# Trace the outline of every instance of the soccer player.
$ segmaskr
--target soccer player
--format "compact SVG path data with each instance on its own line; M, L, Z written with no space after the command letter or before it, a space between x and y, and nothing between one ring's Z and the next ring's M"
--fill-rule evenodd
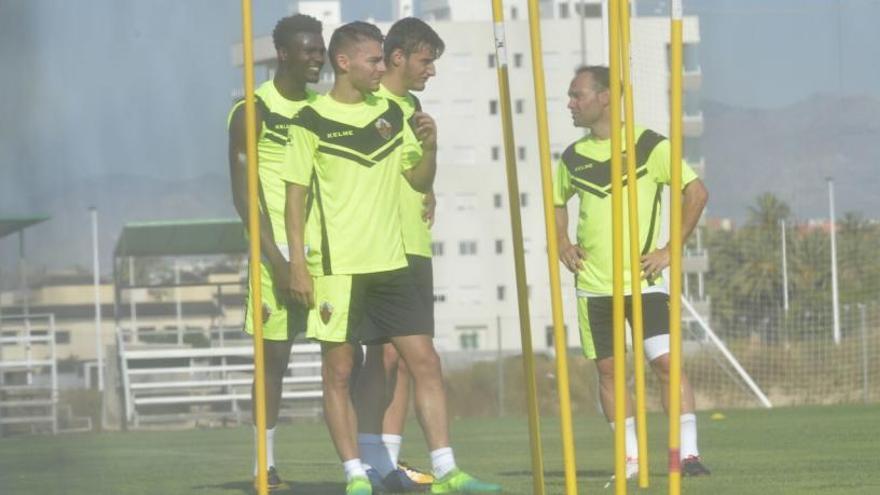
M393 344L368 345L364 368L359 377L354 395L355 405L358 411L359 449L374 488L394 492L419 491L430 487L434 477L398 462L409 401L411 380L405 364L400 359ZM428 80L436 74L434 62L443 52L445 44L433 29L420 19L410 17L402 19L392 25L386 35L383 48L386 70L379 89L375 95L392 100L403 109L404 117L412 127L415 123L414 114L421 111L420 101L411 91L423 91ZM430 228L433 217L434 194L424 194L415 190L401 175L400 198L400 211L404 250L432 333L433 329L433 315L432 238Z
M255 91L259 182L260 233L262 257L261 268L263 333L264 342L267 427L267 457L269 488L274 489L283 485L274 460L274 441L281 400L283 377L287 369L292 345L296 333L305 331L308 308L300 304L293 303L289 296L290 287L287 239L285 225L286 186L280 175L290 123L294 115L317 95L306 88L307 83L316 83L325 58L325 48L321 22L309 16L298 14L280 19L272 33L279 67L273 79L264 83ZM245 226L248 218L246 136L244 104L242 99L233 106L229 119L229 161L234 205ZM244 331L253 334L250 284ZM254 476L258 472L255 459Z
M375 96L384 70L381 32L370 23L354 22L336 29L327 48L336 77L332 90L299 112L292 125L283 178L287 183L287 220L291 262L292 297L311 308L307 336L321 343L325 419L347 478L346 493L360 495L373 493L358 452L355 412L350 399L349 381L353 367L354 344L391 341L407 365L415 385L415 404L431 454L434 476L433 493L472 493L501 491L498 485L480 482L457 468L449 443L446 404L439 359L432 342L431 324L406 261L400 222L400 173L416 190L425 193L431 189L436 168L436 131L433 120L427 114L415 113L415 133L405 120L403 110L393 101ZM314 199L306 218L306 195L310 189Z
M612 261L610 174L611 142L609 72L607 67L589 66L577 70L568 90L569 107L575 127L587 128L590 132L565 150L558 165L554 185L554 197L561 262L576 275L579 325L584 354L595 361L599 375L601 407L612 428L621 426L614 424L614 372L612 322ZM638 171L639 219L639 240L642 278L638 284L643 296L644 350L651 367L661 384L663 406L668 410L669 357L668 294L662 282L661 272L669 263L669 247L658 245L659 237L662 190L670 182L669 141L653 131L637 127L635 149L623 151L636 153ZM681 457L683 475L702 475L710 473L702 464L697 447L697 429L694 411L694 394L686 376L682 373ZM696 226L708 198L706 188L691 168L682 163L683 200L682 233L684 241ZM627 392L626 403L626 435L627 479L638 473L638 452L631 400ZM567 202L575 194L580 199L576 244L569 241ZM624 290L630 295L633 286L630 276L629 257L624 255ZM626 317L631 320L631 296L625 295ZM629 245L628 230L624 225L625 246Z

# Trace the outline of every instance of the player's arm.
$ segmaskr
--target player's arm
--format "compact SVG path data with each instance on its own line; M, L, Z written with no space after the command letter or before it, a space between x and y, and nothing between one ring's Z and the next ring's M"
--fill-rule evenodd
M682 210L681 214L682 222L681 227L682 237L681 241L683 246L698 223L708 199L708 191L704 184L689 167L683 168L683 172L691 176L691 180L687 182L682 191ZM644 278L654 278L669 265L670 261L669 243L664 247L651 252L642 257L641 266Z
M579 246L571 242L569 238L569 221L567 207L567 202L573 194L571 183L567 168L560 162L554 181L555 222L557 233L557 242L560 260L573 274L583 269L583 261L586 257L586 252Z
M246 229L248 226L247 156L246 141L246 121L244 103L236 107L231 118L229 129L229 138L228 157L234 206ZM273 275L273 284L279 292L279 296L284 297L288 283L288 274L287 262L283 255L277 247L267 212L260 209L259 213L261 254L267 259L271 266ZM257 140L258 140L263 119L261 110L256 108L256 118Z
M317 143L317 137L306 129L298 125L292 125L289 130L288 143L280 177L286 182L285 220L286 226L286 235L289 248L290 261L289 266L290 290L289 295L294 302L310 308L314 306L314 293L312 277L308 271L305 255L305 228L308 191L314 169L314 160Z
M437 138L437 130L435 120L425 112L416 112L413 116L415 126L414 133L416 138L421 144L421 159L415 166L403 171L403 175L415 190L426 194L431 192L436 172ZM404 133L410 132L405 128Z
M290 284L290 296L293 301L299 304L310 308L314 306L313 282L306 266L304 237L305 233L306 205L308 193L308 187L288 181L286 189L286 200L285 213L287 240L290 252L290 268L289 272Z
M422 219L427 223L429 227L433 226L435 218L436 204L436 197L433 191L431 191L424 195L423 206Z
M555 220L557 231L557 241L560 260L573 274L583 269L583 260L586 259L586 253L581 247L571 242L568 233L568 226L569 224L567 206L555 206Z

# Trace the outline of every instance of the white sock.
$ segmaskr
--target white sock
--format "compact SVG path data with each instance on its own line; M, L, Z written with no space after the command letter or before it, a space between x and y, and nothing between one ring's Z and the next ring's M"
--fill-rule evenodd
M343 466L345 474L346 482L350 481L354 477L366 477L366 472L363 466L360 458L355 458L343 462Z
M440 479L456 468L456 463L454 457L452 447L445 447L430 452L433 473L436 479Z
M276 430L276 427L266 429L266 438L267 460L267 468L275 466L274 453L274 438ZM257 437L258 431L256 426L254 426L254 450L255 454L253 471L255 477L258 471L257 448Z
M382 442L390 458L392 465L396 468L399 461L399 455L402 443L402 435L384 434L381 437Z
M697 423L695 414L690 413L680 415L680 456L682 460L690 456L699 456L697 445Z
M372 468L376 470L383 478L393 471L395 467L384 445L382 436L378 434L358 434L358 445L363 465L367 469Z
M638 459L638 444L635 421L633 417L627 417L625 421L625 450L627 459L633 460ZM609 424L613 432L615 428L615 422L610 422Z

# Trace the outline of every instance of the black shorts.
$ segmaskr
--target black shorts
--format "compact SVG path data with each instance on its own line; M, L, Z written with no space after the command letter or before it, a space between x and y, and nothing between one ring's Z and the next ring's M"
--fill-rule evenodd
M421 299L425 315L425 320L430 322L429 329L433 335L434 329L434 297L433 274L432 258L415 255L407 255L408 267L415 282L417 295Z
M585 356L591 359L601 359L613 356L613 296L598 296L594 297L579 298L579 327ZM642 306L644 339L669 334L669 295L662 293L649 293L642 295ZM631 296L625 296L625 319L632 324L632 317Z

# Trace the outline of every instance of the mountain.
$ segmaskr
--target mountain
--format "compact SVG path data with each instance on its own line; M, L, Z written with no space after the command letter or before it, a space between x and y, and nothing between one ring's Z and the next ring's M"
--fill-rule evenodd
M784 107L772 109L747 109L731 107L718 102L704 101L702 105L705 125L702 150L706 160L706 182L710 192L710 216L743 219L759 193L772 192L788 203L798 219L828 217L828 202L826 177L834 176L836 212L858 211L870 218L876 218L880 209L880 145L880 101L867 97L840 98L821 93L808 100Z

